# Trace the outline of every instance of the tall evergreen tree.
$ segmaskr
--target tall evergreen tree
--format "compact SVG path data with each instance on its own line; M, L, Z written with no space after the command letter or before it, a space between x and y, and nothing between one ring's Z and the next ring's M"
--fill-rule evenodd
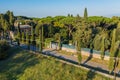
M36 43L35 38L36 38L35 33L35 25L33 23L31 29L31 36L32 34L31 38L33 47L33 51Z
M10 30L9 29L9 24L6 19L5 21L4 19L4 31Z
M82 60L81 49L80 38L78 37L76 41L76 47L78 58L77 56L79 63L80 64Z
M104 59L105 51L105 38L103 36L101 46L101 59L103 60Z
M42 26L42 48L44 45L44 26Z
M114 50L115 52L115 47L116 35L116 29L114 29L112 35L112 41L110 51L110 56L109 63L109 67L110 73L114 67L114 60L115 54Z
M28 46L28 50L30 50L30 37L28 32L27 30L26 37L26 43Z
M59 33L58 38L58 44L59 50L61 50L61 46L62 48L61 43L61 36L59 32L58 35Z
M42 29L43 25L40 26L39 37L39 52L42 53L43 47L43 41L42 43L43 39L43 27Z
M25 34L26 33L22 32L22 42L25 42Z
M18 28L17 32L19 41L22 41L22 35L20 27L20 24L18 22Z
M84 13L84 19L87 19L88 15L87 8L85 8Z
M78 27L78 29L74 35L75 44L77 53L77 56L79 63L80 64L82 60L81 47L81 31Z
M14 16L13 12L10 12L9 17L10 29L11 30L13 31L14 29Z

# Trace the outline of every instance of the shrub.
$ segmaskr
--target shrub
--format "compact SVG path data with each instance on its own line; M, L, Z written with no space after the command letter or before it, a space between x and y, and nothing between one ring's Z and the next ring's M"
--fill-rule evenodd
M8 55L8 51L10 48L9 44L4 40L0 40L0 59L5 59Z
M50 42L54 41L54 39L52 38L46 38L45 41L45 47L46 47L50 46Z

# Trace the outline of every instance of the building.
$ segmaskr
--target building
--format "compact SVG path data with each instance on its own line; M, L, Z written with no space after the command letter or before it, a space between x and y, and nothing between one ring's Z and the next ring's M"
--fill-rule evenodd
M19 27L20 25L21 32L27 32L27 31L31 32L31 26L29 25L21 25L20 23ZM15 27L16 32L18 29L18 23L15 23L14 25Z

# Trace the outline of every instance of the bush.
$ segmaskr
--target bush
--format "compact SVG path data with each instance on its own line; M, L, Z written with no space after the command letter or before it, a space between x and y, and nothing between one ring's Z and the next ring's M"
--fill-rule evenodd
M46 38L45 41L45 47L47 47L51 44L49 43L55 40L52 38Z
M0 59L5 59L8 55L8 51L10 48L9 44L4 40L0 40Z

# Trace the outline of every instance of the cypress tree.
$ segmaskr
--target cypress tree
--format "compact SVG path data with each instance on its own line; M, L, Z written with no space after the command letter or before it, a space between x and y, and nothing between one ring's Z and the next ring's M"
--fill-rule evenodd
M44 41L44 26L42 26L42 46L44 46L44 43L43 45Z
M114 60L115 54L114 50L115 52L114 46L115 48L116 35L116 29L114 29L112 35L112 41L110 51L110 56L109 63L109 67L110 73L111 71L114 67Z
M32 23L31 32L32 36L31 39L32 39L33 51L35 48L36 43L35 38L36 38L35 31L35 27L34 23Z
M28 50L30 50L30 37L28 31L26 34L26 43L28 46Z
M70 17L70 14L68 14L68 17Z
M31 28L31 39L33 42L34 37L34 33L33 26Z
M78 57L79 65L81 63L82 59L81 50L81 46L79 37L78 36L77 41L76 48Z
M13 31L14 29L14 17L13 12L10 12L9 17L10 29L11 30Z
M87 19L88 15L87 10L87 8L85 8L84 13L84 19Z
M101 59L103 60L104 59L105 51L105 38L103 36L101 46Z
M42 27L44 26L41 26L40 29L39 34L40 32L39 41L40 41L39 44L39 52L42 53L42 44L43 46L42 41Z
M25 34L26 33L22 32L22 42L25 42Z
M61 50L61 36L59 32L58 41L59 50Z
M22 41L22 36L20 26L19 22L18 24L18 30L17 34L18 32L18 37L19 41Z

